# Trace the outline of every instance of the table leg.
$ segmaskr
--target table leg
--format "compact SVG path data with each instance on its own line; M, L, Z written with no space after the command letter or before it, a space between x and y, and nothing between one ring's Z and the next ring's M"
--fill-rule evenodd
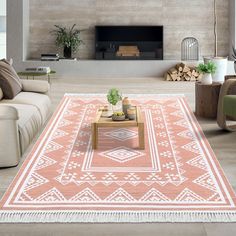
M144 127L144 123L138 123L138 128L139 142L139 148L141 149L145 149L145 142Z
M92 128L91 126L92 130L92 147L93 149L97 149L98 143L98 128L96 123L92 123Z
M49 85L51 83L50 74L48 74L48 79Z

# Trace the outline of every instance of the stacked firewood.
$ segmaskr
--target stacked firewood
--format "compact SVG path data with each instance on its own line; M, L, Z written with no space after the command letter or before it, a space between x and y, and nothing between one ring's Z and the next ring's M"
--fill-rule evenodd
M119 48L116 54L117 56L130 57L130 56L132 57L133 56L138 57L140 56L140 52L137 46L119 46Z
M202 74L198 72L194 66L187 66L187 65L183 63L179 63L174 67L167 71L167 72L165 75L165 80L170 81L197 81L201 80Z

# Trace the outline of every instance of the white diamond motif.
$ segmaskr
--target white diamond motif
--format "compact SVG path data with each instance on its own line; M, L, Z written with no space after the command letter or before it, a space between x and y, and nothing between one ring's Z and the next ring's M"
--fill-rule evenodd
M127 129L123 128L119 129L117 129L113 131L109 132L107 132L106 131L105 136L117 139L117 140L124 141L132 138L137 137L137 132Z
M123 163L134 159L140 157L144 155L142 152L136 151L136 150L125 147L119 147L114 149L113 149L100 153L99 155L103 156L118 162L121 163Z

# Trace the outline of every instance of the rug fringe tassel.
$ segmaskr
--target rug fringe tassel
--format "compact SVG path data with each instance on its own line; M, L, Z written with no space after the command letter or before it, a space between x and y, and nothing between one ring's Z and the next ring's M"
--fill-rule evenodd
M2 211L0 214L0 223L56 223L54 222L63 223L131 223L172 222L236 222L236 212L170 212L141 212L143 211L135 212L128 212L122 211L118 212L104 211L88 211L90 212L82 211L40 211L36 212L32 211L23 212L21 211Z

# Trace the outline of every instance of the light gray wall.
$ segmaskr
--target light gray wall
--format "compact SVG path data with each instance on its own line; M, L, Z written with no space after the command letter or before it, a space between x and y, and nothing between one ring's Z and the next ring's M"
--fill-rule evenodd
M14 66L18 72L28 67L41 66L50 66L52 69L57 71L56 77L64 76L62 77L69 76L87 78L92 77L101 78L140 77L153 76L158 77L162 76L165 71L180 61L178 60L150 61L105 61L87 60L71 61L49 62L45 62L29 60L26 60L28 53L29 46L28 42L29 24L29 0L7 0L7 58L14 58ZM50 7L51 7L53 1L54 3L62 6L66 0L56 1L55 0L48 0L46 4L44 0L38 0L38 2L44 3ZM186 3L191 2L197 3L197 1L174 0L169 0L169 3L174 4L181 4L182 1ZM233 74L233 62L228 62L228 74ZM50 19L44 16L41 21L50 23ZM42 42L47 42L48 38L42 38ZM61 19L61 15L57 14L56 19ZM42 11L43 7L39 7L37 11ZM79 0L70 0L75 3ZM208 39L208 33L204 36ZM180 33L185 31L181 28ZM32 28L30 28L31 34L32 37ZM88 0L84 0L84 5ZM132 2L132 0L127 0L127 2ZM228 28L226 34L229 35ZM226 3L222 2L223 6ZM45 31L42 28L42 33ZM106 3L111 2L107 0ZM212 42L209 43L213 46L213 45ZM43 43L41 47L45 46ZM67 1L68 4L71 1ZM69 14L68 18L70 18ZM107 16L108 20L109 16ZM235 21L234 26L235 28Z
M213 20L213 0L68 0L30 0L30 35L29 54L31 58L39 58L41 53L53 52L57 51L54 41L54 37L49 33L55 24L70 26L75 23L81 28L86 30L82 36L85 42L80 51L79 56L85 59L94 57L94 25L164 25L164 59L181 59L181 53L180 46L183 38L189 36L196 37L200 42L201 56L213 55L214 49ZM218 41L219 55L224 56L228 55L229 45L229 0L217 0L218 28Z
M7 57L9 58L13 58L16 63L16 66L26 59L27 52L26 54L26 52L28 48L28 42L25 40L27 35L29 31L28 25L24 23L26 23L29 17L28 18L29 12L27 7L28 1L29 0L7 0Z

